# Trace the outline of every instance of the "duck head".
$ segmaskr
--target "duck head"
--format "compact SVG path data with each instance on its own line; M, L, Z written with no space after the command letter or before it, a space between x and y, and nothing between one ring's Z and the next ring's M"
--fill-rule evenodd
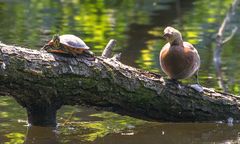
M176 29L172 27L169 26L164 29L164 33L163 38L164 38L171 44L174 42L178 42L182 41L182 36L180 32Z

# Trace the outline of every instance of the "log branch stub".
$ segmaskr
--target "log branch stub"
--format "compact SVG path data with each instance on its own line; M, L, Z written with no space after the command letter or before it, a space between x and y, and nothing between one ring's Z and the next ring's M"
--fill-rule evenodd
M117 53L119 54L115 54L112 58L114 60L120 61L121 59L121 57L122 53Z
M112 39L111 39L106 46L103 52L102 53L102 57L109 58L110 58L112 54L112 50L116 45L116 40Z
M48 126L50 125L55 126L56 122L55 112L63 105L82 105L96 107L100 109L111 111L139 118L156 121L173 121L177 122L200 121L205 121L226 120L229 116L235 119L240 119L240 97L230 94L220 92L207 88L201 93L196 91L187 85L180 84L181 88L176 83L164 78L158 74L134 68L123 64L119 61L111 58L96 57L95 61L90 61L84 56L73 57L64 55L55 54L8 45L0 44L0 66L4 64L4 67L0 67L0 93L14 97L18 103L28 111L29 122L34 125Z
M42 105L40 106L36 105L38 106L30 107L28 107L26 108L27 112L28 119L28 123L32 125L39 126L54 126L54 128L57 124L56 121L56 117L57 109L54 107L47 107Z

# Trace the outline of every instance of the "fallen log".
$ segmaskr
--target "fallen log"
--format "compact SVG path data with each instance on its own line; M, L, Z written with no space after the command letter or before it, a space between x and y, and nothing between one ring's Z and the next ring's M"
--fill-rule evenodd
M93 106L97 108L145 119L157 121L175 121L179 122L200 121L208 121L225 120L230 117L236 119L240 119L240 97L230 94L218 92L208 88L204 88L204 91L200 93L191 88L190 86L176 83L164 78L158 74L134 68L123 64L115 58L99 57L91 61L84 56L74 57L63 55L55 54L8 45L0 44L0 94L14 97L17 102L27 110L29 124L43 126L56 126L56 111L63 105L76 105Z

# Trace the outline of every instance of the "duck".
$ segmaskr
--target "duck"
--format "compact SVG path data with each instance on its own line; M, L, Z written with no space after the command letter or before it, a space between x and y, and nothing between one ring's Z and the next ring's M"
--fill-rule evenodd
M191 43L184 41L183 42L182 34L176 29L170 26L167 26L164 30L163 38L167 40L167 42L162 48L159 55L160 66L163 72L171 79L177 81L177 80L189 78L195 75L196 80L198 85L200 85L198 79L198 73L200 66L200 57L197 50Z

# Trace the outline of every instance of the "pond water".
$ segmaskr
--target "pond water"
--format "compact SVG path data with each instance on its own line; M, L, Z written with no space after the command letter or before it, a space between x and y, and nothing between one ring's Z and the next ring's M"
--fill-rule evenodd
M0 40L4 43L38 49L50 39L54 33L65 34L69 33L81 37L96 55L100 55L103 49L109 40L113 38L117 40L117 46L114 50L114 53L122 53L122 62L128 65L159 73L164 75L160 69L158 59L160 49L166 42L161 39L162 32L165 27L169 25L174 26L182 32L184 40L191 42L198 50L201 58L200 79L200 83L204 86L219 89L217 82L213 60L213 53L215 46L215 37L218 29L232 1L230 0L190 0L186 1L174 0L75 0L55 0L57 1L45 0L40 1L34 0L0 0ZM58 111L58 126L56 129L39 127L27 127L25 110L20 107L12 98L6 97L0 97L0 143L8 143L12 144L19 143L69 143L120 144L124 143L139 144L203 143L240 143L240 124L229 125L220 123L163 123L149 122L108 112L94 110L90 108L86 108L75 106L65 106ZM224 81L228 88L229 92L239 95L240 91L240 71L239 54L240 34L238 31L235 36L227 43L224 46L222 57L222 64ZM232 28L240 23L239 8L236 17L227 28L226 38L230 33ZM194 82L190 79L183 82L189 83Z

